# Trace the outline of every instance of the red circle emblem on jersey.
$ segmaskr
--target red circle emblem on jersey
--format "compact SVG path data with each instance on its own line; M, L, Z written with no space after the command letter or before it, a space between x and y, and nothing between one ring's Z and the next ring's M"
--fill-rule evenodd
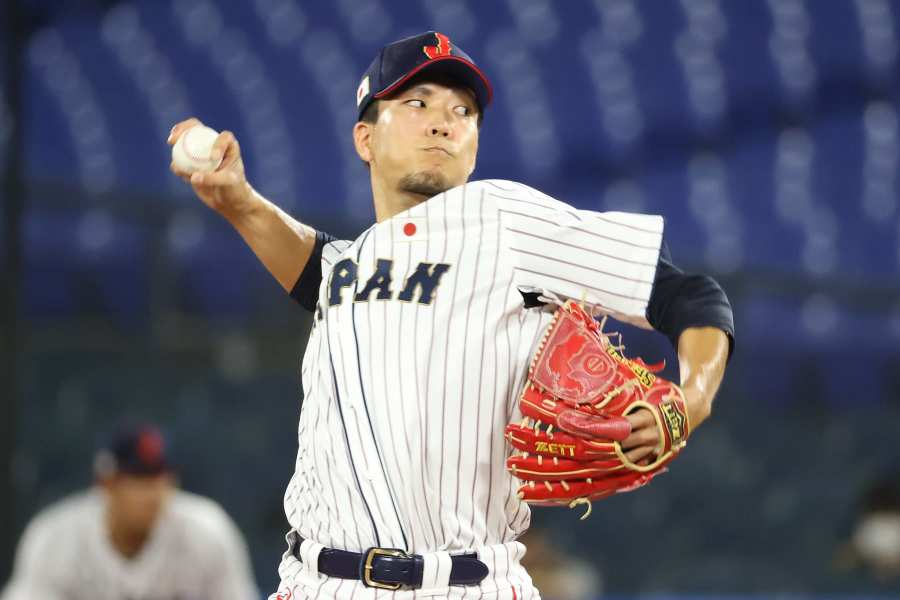
M411 222L407 222L403 227L403 231L406 236L412 236L416 234L417 229L415 224Z

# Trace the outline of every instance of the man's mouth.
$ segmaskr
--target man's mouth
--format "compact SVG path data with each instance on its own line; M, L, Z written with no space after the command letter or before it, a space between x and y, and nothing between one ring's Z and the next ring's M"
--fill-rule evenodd
M424 147L423 150L427 152L438 153L442 153L452 158L453 154L451 152L442 147L436 146Z

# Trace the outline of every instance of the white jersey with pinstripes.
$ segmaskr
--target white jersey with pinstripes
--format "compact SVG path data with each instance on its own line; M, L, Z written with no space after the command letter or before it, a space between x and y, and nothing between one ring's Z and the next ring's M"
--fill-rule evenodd
M202 600L214 598L225 600L252 600L259 597L252 571L247 547L236 525L219 505L212 500L182 491L174 491L159 516L145 545L134 558L125 558L112 545L108 531L105 496L98 488L68 497L40 512L28 525L19 544L12 576L0 599L6 600Z
M493 570L480 586L451 586L448 597L537 598L526 573L517 565L524 548L515 539L529 527L530 509L516 496L517 482L505 469L508 448L503 436L505 425L522 417L516 406L531 357L553 313L546 308L524 309L522 291L543 291L576 299L623 315L643 318L652 288L662 237L661 216L581 211L523 185L506 180L475 181L438 195L366 230L354 241L335 241L324 246L317 312L302 364L303 402L299 425L296 470L285 496L285 510L294 534L328 547L360 552L374 546L397 548L414 553L475 551ZM353 581L305 576L300 562L287 552L280 567L284 587L293 597L370 598L375 592Z

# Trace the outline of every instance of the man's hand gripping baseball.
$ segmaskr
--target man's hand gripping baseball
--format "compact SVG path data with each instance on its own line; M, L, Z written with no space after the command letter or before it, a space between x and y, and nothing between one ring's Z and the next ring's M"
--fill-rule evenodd
M173 161L169 167L175 174L191 185L197 196L209 207L231 221L260 208L262 200L256 196L246 178L239 143L231 131L222 131L214 142L210 158L217 161L221 158L221 162L216 170L209 172L198 172L190 173L179 169ZM176 124L172 129L167 141L168 145L174 145L187 130L203 124L196 118L190 118Z
M571 300L558 309L531 367L519 405L524 417L522 424L508 425L506 436L516 451L507 461L507 468L524 482L518 493L529 503L576 505L640 487L665 470L665 466L685 445L690 429L684 396L678 386L655 375L660 367L648 366L639 359L627 359L591 316Z
M215 162L221 157L221 162L215 171L191 174L179 169L173 162L170 167L173 172L190 184L198 197L209 207L225 218L240 234L267 269L285 290L290 291L296 283L312 253L316 235L313 229L299 222L270 202L252 188L246 177L239 143L231 131L222 131L213 144L211 157ZM190 118L176 124L171 130L167 143L172 146L189 129L201 123L197 118Z

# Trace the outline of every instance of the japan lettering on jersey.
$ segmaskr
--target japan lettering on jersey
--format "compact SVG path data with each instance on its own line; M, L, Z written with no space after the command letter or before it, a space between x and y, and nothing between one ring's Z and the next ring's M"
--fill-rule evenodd
M516 405L531 357L552 315L552 309L524 309L522 292L536 291L579 300L627 316L643 317L653 284L663 231L662 217L577 210L528 187L506 180L474 182L455 188L369 228L354 241L334 241L324 246L321 259L322 276L313 327L302 363L303 405L299 422L297 467L285 496L285 510L294 533L328 547L359 552L373 546L397 548L414 553L476 551L492 570L479 591L520 590L518 598L529 597L530 579L517 563L524 549L515 540L529 526L530 510L516 495L517 482L505 470L504 426L520 417ZM359 582L318 578L287 552L279 572L310 596L367 598ZM446 595L465 594L466 587L453 586Z

